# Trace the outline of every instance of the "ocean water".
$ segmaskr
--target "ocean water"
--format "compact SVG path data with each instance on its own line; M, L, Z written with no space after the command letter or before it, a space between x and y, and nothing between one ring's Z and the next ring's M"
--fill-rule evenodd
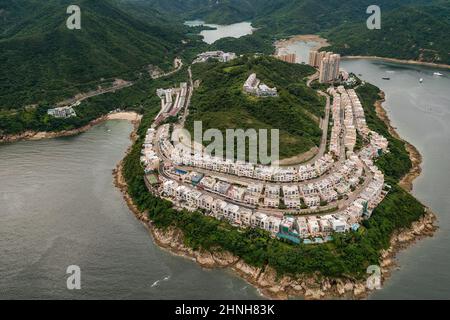
M125 154L130 142L129 137L132 127L128 122L114 120L101 124L78 136L33 142L22 142L0 146L0 299L224 299L256 299L260 297L254 288L225 270L204 270L194 262L159 249L153 242L146 229L133 215L124 202L121 194L113 183L112 171ZM67 277L66 270L69 265L78 265L81 270L81 290L69 291L66 285Z
M370 299L450 299L450 221L450 70L417 65L400 64L369 59L343 60L340 67L356 74L362 79L376 85L386 93L386 101L383 105L393 125L401 137L413 144L423 156L422 173L414 182L413 194L422 202L431 208L437 215L439 228L434 237L421 240L409 248L400 252L397 261L398 267L382 288L371 295ZM299 41L286 47L287 51L301 57L301 62L307 62L309 51L317 43ZM438 71L442 76L434 75ZM385 81L381 78L391 78Z

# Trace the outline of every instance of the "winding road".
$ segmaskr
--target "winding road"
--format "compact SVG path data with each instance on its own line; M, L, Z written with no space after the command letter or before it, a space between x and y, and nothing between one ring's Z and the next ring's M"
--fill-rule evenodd
M191 184L181 181L179 177L166 170L166 167L183 169L189 171L194 171L218 178L231 183L241 184L245 185L256 182L266 184L285 185L289 184L298 186L320 181L326 178L340 167L345 160L345 150L343 138L341 138L341 156L338 162L335 163L328 173L318 178L300 182L278 183L273 183L217 172L204 169L185 166L174 166L173 161L162 152L160 142L163 128L161 125L157 130L153 143L157 155L162 161L158 169L159 175L169 180L173 180L182 185L192 188ZM283 210L276 208L268 208L251 205L231 199L215 192L208 190L196 188L202 193L245 208L264 213L271 216L281 217L286 214L315 215L325 215L331 212L343 210L354 202L367 187L374 177L368 167L364 163L364 182L357 187L355 191L350 193L344 199L333 202L325 206L322 206L317 209L287 209ZM319 151L315 157L307 162L311 163L322 157L326 151L331 104L331 100L329 95L321 91L316 91L321 95L326 97L326 103L325 116L321 121L321 126L323 133ZM184 109L184 112L176 128L183 128L187 117L189 113L189 108L194 89L191 68L189 66L188 71L189 76L188 95ZM307 84L310 88L311 82L318 78L318 72L308 78ZM344 115L341 111L341 120Z
M134 85L134 82L130 81L123 81L116 85L110 86L112 87L97 90L85 93L81 93L72 98L67 99L57 103L58 106L71 105L78 102L82 102L84 100L107 93L117 91ZM175 68L170 71L151 78L156 79L169 76L181 70L183 66L182 60L177 57L174 61Z

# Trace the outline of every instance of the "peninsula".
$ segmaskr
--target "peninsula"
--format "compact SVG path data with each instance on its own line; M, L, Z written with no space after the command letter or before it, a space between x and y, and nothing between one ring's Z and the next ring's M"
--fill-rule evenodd
M405 144L377 114L375 106L380 99L380 89L367 83L360 83L354 87L332 85L322 94L329 96L319 115L331 114L323 127L330 127L330 135L325 134L327 149L312 162L277 168L185 152L173 144L170 134L175 127L182 127L201 115L198 108L202 103L203 86L208 86L208 70L216 75L219 70L242 72L242 76L234 75L244 88L247 77L264 66L293 66L269 57L244 57L228 62L209 62L206 69L199 65L189 69L185 88L172 106L163 105L168 115L161 119L161 114L139 129L139 137L117 172L117 183L127 195L130 206L140 219L149 226L156 242L176 253L191 257L204 267L230 267L269 297L283 298L299 295L315 299L334 296L364 297L371 291L366 285L366 269L372 265L380 265L386 278L394 254L401 244L432 233L434 229L434 215L398 184L413 168ZM286 89L274 74L272 79L266 75L264 81L275 85L281 97ZM234 84L228 83L227 87L218 86L230 95L241 95L246 102L244 90L237 94L226 90L237 90ZM312 67L299 79L306 85L307 76L318 76ZM258 100L272 99L274 107L279 101L279 97L259 97ZM191 99L196 105L195 116L190 115ZM251 69L241 69L241 65L252 65ZM203 79L196 79L198 72ZM206 96L204 101L212 101Z

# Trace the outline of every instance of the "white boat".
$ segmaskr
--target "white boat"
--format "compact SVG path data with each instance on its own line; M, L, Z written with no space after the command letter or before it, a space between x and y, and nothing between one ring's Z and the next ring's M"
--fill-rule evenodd
M423 82L423 78L420 78L419 82L422 83Z
M433 75L438 76L443 76L443 74L439 72L434 72Z

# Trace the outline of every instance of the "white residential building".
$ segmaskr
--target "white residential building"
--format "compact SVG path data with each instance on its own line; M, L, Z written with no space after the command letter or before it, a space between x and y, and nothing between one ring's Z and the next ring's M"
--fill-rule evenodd
M283 185L282 188L284 197L291 196L298 196L299 194L299 189L297 185Z
M285 206L289 209L300 209L301 205L301 202L300 197L297 193L297 195L289 196L285 196L284 198L284 202Z
M278 208L280 204L280 200L279 196L267 196L265 197L264 198L264 206L267 207L274 208Z
M310 207L316 207L320 205L320 197L317 195L309 195L311 196L306 196L303 198L306 206Z

